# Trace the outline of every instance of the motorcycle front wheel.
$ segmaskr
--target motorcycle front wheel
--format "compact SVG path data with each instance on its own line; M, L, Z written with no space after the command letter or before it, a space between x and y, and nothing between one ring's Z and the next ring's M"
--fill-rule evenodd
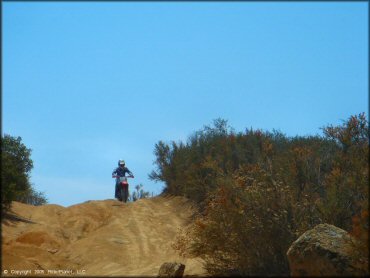
M121 188L121 196L122 202L126 203L128 198L128 188Z

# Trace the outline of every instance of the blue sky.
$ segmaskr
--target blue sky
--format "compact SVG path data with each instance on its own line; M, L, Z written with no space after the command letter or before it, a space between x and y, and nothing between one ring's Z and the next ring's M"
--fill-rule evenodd
M146 190L159 194L163 185L148 180L148 175L154 168L154 146L160 139L166 142L185 140L191 134L219 117L227 120L238 132L250 127L268 130L277 129L290 136L322 134L320 128L328 124L339 124L351 115L368 111L368 2L362 2L279 2L275 3L211 2L196 3L188 2L138 2L87 2L83 3L53 2L39 3L3 2L3 56L2 121L3 133L22 137L24 144L31 149L34 166L31 179L36 189L45 192L49 202L66 206L89 200L113 198L114 184L111 174L119 158L123 158L135 177L131 185L142 183Z

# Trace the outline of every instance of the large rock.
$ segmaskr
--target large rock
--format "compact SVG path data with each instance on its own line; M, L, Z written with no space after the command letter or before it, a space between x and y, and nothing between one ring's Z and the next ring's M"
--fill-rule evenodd
M368 262L367 258L363 258L356 250L354 246L355 239L349 235L346 231L332 225L326 224L320 224L302 235L292 244L287 253L292 276L350 276L359 275L363 276L368 274Z
M180 263L174 263L166 262L168 263L163 263L159 271L158 277L182 277L186 266Z

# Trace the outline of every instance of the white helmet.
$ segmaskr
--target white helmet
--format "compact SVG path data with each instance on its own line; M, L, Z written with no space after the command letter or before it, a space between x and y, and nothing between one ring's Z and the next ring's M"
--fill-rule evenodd
M121 158L118 162L118 166L123 165L125 165L125 161L122 159Z

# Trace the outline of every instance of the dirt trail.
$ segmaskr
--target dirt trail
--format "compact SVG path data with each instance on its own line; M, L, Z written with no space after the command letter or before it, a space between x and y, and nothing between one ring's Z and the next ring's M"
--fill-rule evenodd
M2 270L36 270L72 270L76 276L78 271L86 275L115 276L156 276L162 263L176 261L186 264L184 275L206 275L200 259L186 259L179 257L171 245L178 232L189 224L195 210L186 198L166 196L139 200L133 203L124 204L115 200L89 201L81 204L65 207L56 205L32 206L14 202L12 208L13 212L23 220L7 220L2 225Z

